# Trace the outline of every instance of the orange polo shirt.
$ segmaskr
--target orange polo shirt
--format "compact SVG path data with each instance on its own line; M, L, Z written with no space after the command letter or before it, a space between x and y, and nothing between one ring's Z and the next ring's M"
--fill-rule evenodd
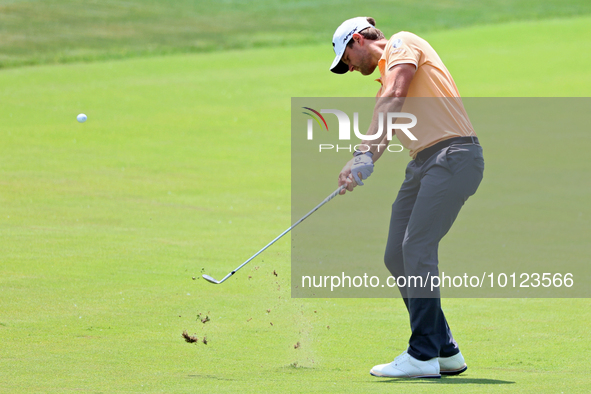
M401 112L411 113L417 117L417 125L408 130L418 139L415 141L410 139L400 130L396 129L396 136L404 147L410 150L410 156L414 158L418 152L443 140L455 137L470 136L477 136L462 103L459 92L451 75L436 52L427 41L410 32L403 31L393 35L387 44L378 65L381 76L378 82L383 81L391 68L399 64L409 63L415 65L416 71L409 88L408 94ZM382 97L383 85L378 92L377 96ZM408 123L408 119L403 119L398 123Z

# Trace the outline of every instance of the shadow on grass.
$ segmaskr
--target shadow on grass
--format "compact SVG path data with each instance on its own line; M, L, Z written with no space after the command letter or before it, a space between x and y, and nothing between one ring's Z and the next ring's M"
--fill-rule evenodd
M489 385L512 384L516 383L513 381L507 381L494 379L476 378L447 377L443 377L440 379L413 379L387 378L383 378L384 380L375 381L374 383L387 383L391 384L398 383L408 383L417 384L421 383L438 384L472 384Z

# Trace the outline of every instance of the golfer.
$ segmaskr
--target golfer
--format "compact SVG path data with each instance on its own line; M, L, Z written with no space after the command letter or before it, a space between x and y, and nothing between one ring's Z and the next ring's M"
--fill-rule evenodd
M356 71L369 76L378 67L380 72L379 89L371 125L360 147L339 174L339 185L347 185L346 190L351 191L369 177L388 143L387 135L376 137L385 127L380 123L379 113L400 112L413 100L417 124L408 133L396 128L396 136L404 147L409 149L412 159L407 166L405 179L393 204L384 262L394 278L418 276L424 279L438 275L438 243L449 230L465 201L475 193L482 179L484 167L482 149L463 106L454 80L434 49L423 39L411 33L402 31L387 40L381 31L376 29L374 18L358 17L342 22L333 36L333 46L336 56L330 68L332 72L339 74ZM457 375L466 370L467 366L442 311L438 287L433 291L409 283L399 287L409 315L412 334L407 349L390 363L373 366L370 372L373 376L408 378L438 378L442 375ZM408 123L408 119L397 118L404 123Z

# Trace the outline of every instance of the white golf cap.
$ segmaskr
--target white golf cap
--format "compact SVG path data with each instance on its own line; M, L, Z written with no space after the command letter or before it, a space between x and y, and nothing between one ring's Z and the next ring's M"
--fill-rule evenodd
M337 28L334 34L332 43L336 56L330 68L331 71L337 74L343 74L349 71L348 66L340 61L345 51L347 44L351 39L354 33L358 33L366 28L373 27L367 20L367 17L357 17L345 21Z

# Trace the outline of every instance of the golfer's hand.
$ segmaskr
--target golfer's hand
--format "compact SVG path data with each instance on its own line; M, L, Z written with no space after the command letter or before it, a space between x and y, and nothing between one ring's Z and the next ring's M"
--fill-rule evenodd
M374 165L372 158L372 154L368 152L354 157L352 165L350 170L352 175L354 179L357 184L362 186L365 184L361 181L364 179L367 179L373 171Z
M338 184L339 186L346 185L346 189L343 189L340 193L341 195L346 193L346 190L353 191L353 188L357 185L353 179L351 172L351 167L353 163L354 159L349 160L346 164L341 171L339 175Z

